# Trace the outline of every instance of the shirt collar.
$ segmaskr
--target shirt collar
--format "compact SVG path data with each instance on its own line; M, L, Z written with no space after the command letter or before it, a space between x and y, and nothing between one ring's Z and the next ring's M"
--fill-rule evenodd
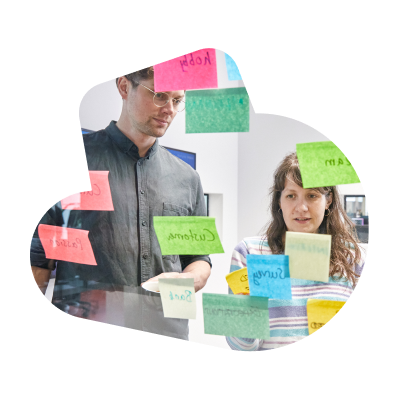
M132 158L136 160L140 159L138 148L133 141L131 141L128 137L124 135L121 131L116 125L116 121L111 121L109 125L105 129L107 133L112 140L121 150ZM148 159L156 154L159 146L157 137L155 142L149 150L144 158Z

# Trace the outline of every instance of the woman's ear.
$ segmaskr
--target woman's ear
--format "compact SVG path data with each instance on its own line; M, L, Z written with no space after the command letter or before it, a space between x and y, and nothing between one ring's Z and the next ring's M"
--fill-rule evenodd
M331 191L327 197L326 195L326 208L327 210L330 206L332 202L333 195Z

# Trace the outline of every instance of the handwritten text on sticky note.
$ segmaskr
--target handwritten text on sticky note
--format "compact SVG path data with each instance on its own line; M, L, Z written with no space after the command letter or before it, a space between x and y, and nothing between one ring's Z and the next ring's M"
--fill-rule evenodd
M229 286L233 292L234 294L241 293L249 293L249 286L247 268L242 268L238 270L230 273L226 275L226 280Z
M359 178L351 164L339 148L332 141L321 141L323 142L301 143L296 144L296 150L299 163L303 187L308 188L331 186L342 184L359 183Z
M246 90L243 86L238 88L188 91L186 95L186 133L206 133L229 132L249 132L249 98Z
M288 256L282 255L259 255L247 254L247 265L249 277L250 296L256 296L267 297L273 299L283 299L292 300L291 284L289 270L289 263Z
M342 301L335 301L315 299L307 299L307 310L308 322L309 334L312 334L326 324L330 319L334 317L343 306L346 303Z
M158 280L160 293L163 309L164 317L171 318L196 319L196 300L194 286L194 278L161 278Z
M210 334L228 336L251 338L269 339L270 335L269 322L268 299L260 297L253 297L245 295L232 295L203 293L202 296L203 303L204 329L205 334Z
M153 221L154 227L161 250L162 255L202 255L218 253L224 253L215 225L215 218L207 217L170 217L154 216Z
M331 251L331 235L315 234L292 232L286 232L285 247L285 255L289 255L290 278L328 282L329 276L330 259Z
M92 190L71 195L61 201L62 209L81 210L113 211L114 210L108 178L109 171L89 171Z
M194 89L217 88L217 73L215 49L207 48L187 54L159 64L154 66L154 88L155 92L160 92Z
M239 72L239 70L236 64L232 58L227 54L225 54L226 68L227 68L228 78L230 80L242 80L242 78Z
M38 228L38 233L47 259L53 259L91 265L97 265L90 242L88 237L89 231L85 230L40 224Z

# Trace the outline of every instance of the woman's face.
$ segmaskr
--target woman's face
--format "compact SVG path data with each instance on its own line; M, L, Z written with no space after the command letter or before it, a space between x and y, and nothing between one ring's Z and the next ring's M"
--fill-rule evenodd
M285 187L281 194L280 201L280 205L285 223L288 231L306 233L316 233L323 220L325 211L330 205L332 201L332 194L328 197L322 194L318 191L314 189L305 189L299 186L287 178L285 183Z

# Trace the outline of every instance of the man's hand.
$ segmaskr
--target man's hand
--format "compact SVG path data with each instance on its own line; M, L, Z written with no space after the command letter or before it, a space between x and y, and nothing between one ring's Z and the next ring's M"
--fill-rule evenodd
M205 286L208 279L211 273L211 268L208 262L202 261L195 261L187 266L182 273L175 272L163 273L149 279L147 282L156 282L160 278L194 278L195 293L201 289Z

